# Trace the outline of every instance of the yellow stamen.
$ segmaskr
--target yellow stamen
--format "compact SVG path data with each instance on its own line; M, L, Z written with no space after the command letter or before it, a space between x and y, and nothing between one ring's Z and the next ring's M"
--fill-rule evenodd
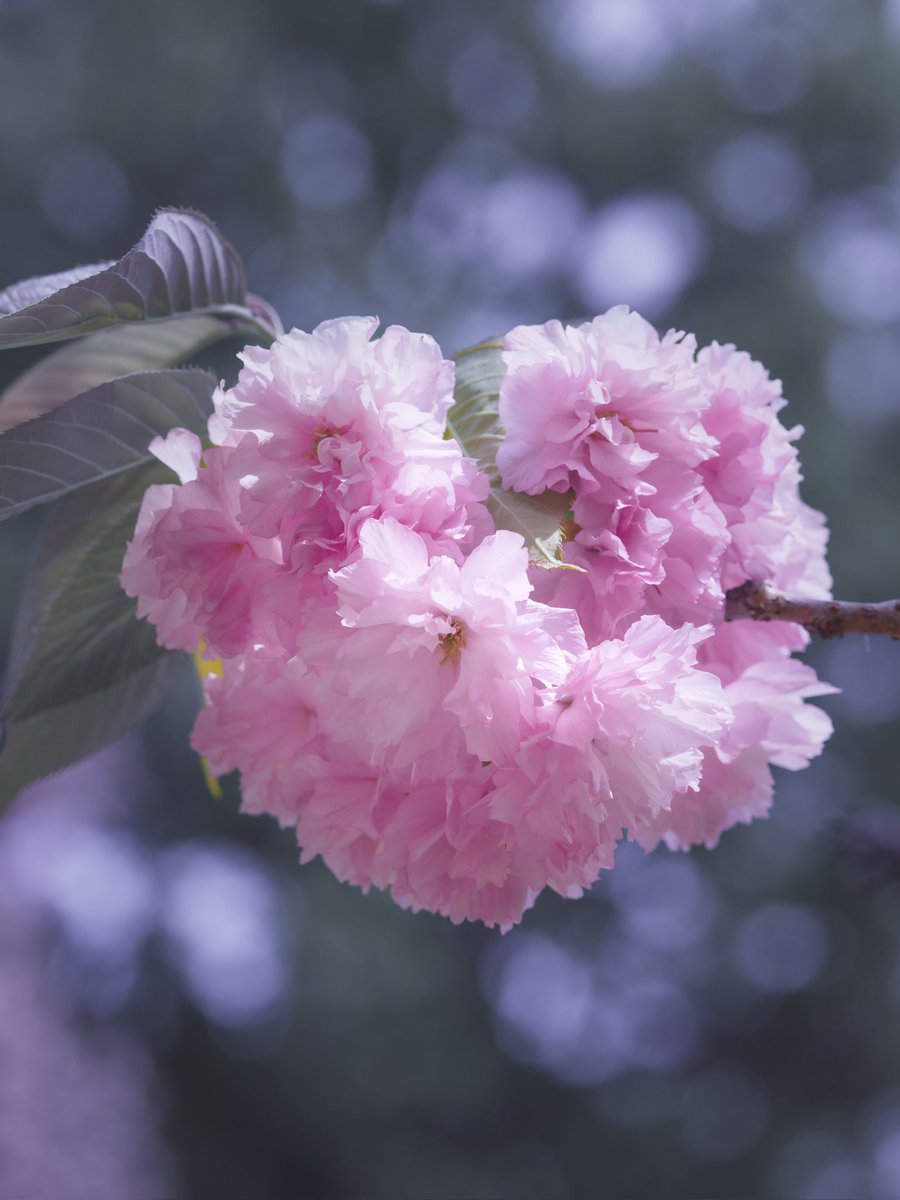
M630 419L623 417L612 408L598 409L595 415L599 418L615 419L624 427L636 434L647 433L659 433L658 429L649 426L642 428L636 426ZM595 432L595 436L599 437L602 440L607 440L603 435Z
M453 665L457 665L466 642L466 626L457 618L448 618L453 631L438 637L443 649L440 665L444 665L449 662Z
M319 456L318 453L320 443L325 439L344 434L348 430L335 427L323 425L317 431L313 438L312 446L307 456L312 461L318 461Z
M201 639L199 649L192 656L201 684L210 678L216 677L221 678L223 674L222 660L204 657L205 641ZM213 774L207 760L201 756L200 764L207 787L212 797L217 800L222 798L223 794L222 788L217 777Z

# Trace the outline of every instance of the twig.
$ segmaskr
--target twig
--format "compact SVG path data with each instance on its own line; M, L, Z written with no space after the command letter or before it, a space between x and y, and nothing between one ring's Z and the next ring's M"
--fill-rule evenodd
M886 635L896 640L900 638L900 599L871 604L845 601L813 600L786 597L772 591L765 585L756 581L747 582L726 592L725 620L748 618L764 621L778 620L798 623L811 633L815 633L824 638L839 636L851 632Z

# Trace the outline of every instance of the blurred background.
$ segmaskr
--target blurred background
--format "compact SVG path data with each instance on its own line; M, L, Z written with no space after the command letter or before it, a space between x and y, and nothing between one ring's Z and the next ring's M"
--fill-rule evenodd
M779 774L772 819L728 833L716 851L646 856L626 845L615 870L577 904L546 895L509 936L458 926L337 884L318 862L300 870L293 840L265 819L239 817L235 786L213 802L186 741L198 695L188 676L156 718L109 750L28 792L0 824L0 1197L4 1200L294 1200L307 1197L508 1200L620 1197L900 1198L900 644L851 638L814 648L816 667L844 691L826 702L838 729L825 756L800 775ZM124 253L160 204L190 205L210 214L247 260L251 287L304 329L332 316L365 312L437 335L446 353L519 322L585 314L627 301L653 320L747 348L785 382L788 423L804 423L805 499L829 513L837 595L875 600L900 595L900 7L898 0L340 0L158 0L141 6L101 0L0 0L0 283ZM0 630L7 634L29 542L40 517L0 525ZM4 382L26 361L13 351L0 364Z

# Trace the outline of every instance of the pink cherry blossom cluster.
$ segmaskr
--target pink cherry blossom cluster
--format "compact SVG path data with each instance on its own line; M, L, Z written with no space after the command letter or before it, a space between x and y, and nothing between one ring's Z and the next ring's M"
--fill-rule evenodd
M831 725L805 698L831 690L790 654L807 642L802 631L739 621L724 625L723 590L752 576L814 596L828 595L824 521L799 499L795 437L777 421L781 393L758 364L727 346L701 350L681 334L658 335L639 315L617 308L586 325L517 328L506 338L500 412L505 431L496 459L504 488L535 494L554 489L571 496L571 538L562 549L570 570L531 566L522 536L493 526L486 477L446 432L455 372L432 339L392 326L375 340L376 320L350 317L282 336L269 349L247 348L236 386L216 392L209 447L179 429L151 447L182 482L149 488L123 565L122 583L165 645L215 658L192 742L216 775L239 769L245 811L271 813L296 832L304 861L319 854L342 880L389 889L399 904L509 928L545 886L575 897L613 863L618 840L713 845L723 829L766 813L771 797L770 763L797 769L819 752Z

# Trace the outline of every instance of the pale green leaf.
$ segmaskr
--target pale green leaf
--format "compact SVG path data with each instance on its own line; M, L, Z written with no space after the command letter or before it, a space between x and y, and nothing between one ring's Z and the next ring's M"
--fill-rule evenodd
M524 538L532 564L547 568L579 569L563 561L564 522L571 503L571 495L549 491L535 497L503 488L496 467L496 453L504 434L499 415L499 390L504 371L501 341L492 340L459 352L456 356L456 374L455 401L448 418L448 430L466 454L474 459L489 478L491 486L487 504L497 527L518 533Z

